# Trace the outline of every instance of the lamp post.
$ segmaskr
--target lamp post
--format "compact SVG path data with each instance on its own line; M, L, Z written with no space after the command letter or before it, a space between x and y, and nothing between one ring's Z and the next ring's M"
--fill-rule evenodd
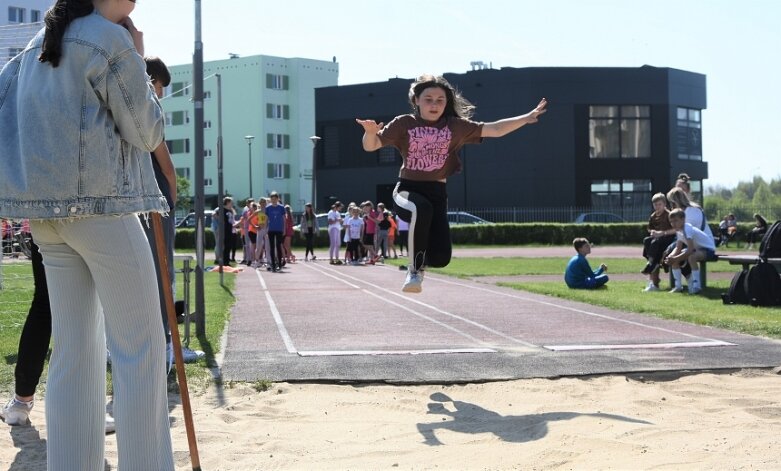
M249 173L249 197L253 197L252 176L252 155L251 150L252 142L255 137L251 135L248 135L244 137L248 144L248 151Z
M322 138L316 135L309 137L313 144L312 156L311 185L311 201L314 207L315 212L318 206L316 198L316 175L315 171L316 163L316 148L317 144Z

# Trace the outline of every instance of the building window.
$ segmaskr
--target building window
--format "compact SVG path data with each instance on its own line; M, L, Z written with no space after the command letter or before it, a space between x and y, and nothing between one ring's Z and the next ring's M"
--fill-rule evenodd
M172 93L171 92L171 97L182 97L190 94L189 84L186 82L174 82L170 85Z
M266 117L272 119L282 119L286 120L289 119L290 112L289 111L289 105L271 104L266 104Z
M677 110L677 140L678 158L682 160L691 160L702 161L702 156L701 114L701 110L678 107Z
M190 179L190 168L188 167L184 167L182 168L177 168L175 169L177 176L184 178L188 180Z
M165 142L169 150L170 154L190 153L190 146L189 139L180 139L176 140L169 140Z
M269 133L267 136L267 147L273 149L290 149L290 136L285 134L273 134Z
M638 180L592 180L591 185L591 202L592 210L609 212L624 216L626 220L635 218L638 213L642 217L646 217L652 196L650 180L642 179Z
M590 158L651 158L651 133L650 106L589 106L589 136Z
M209 91L204 91L203 94L203 99L206 100L211 98L211 92Z
M25 23L25 17L26 9L20 7L8 6L8 23Z
M12 59L22 52L25 49L21 48L8 48L8 60Z
M212 122L209 120L205 120L203 123L203 127L206 129L211 128L212 126Z
M395 147L390 146L386 146L379 149L378 154L378 164L398 164L399 162L398 153Z
M205 178L204 181L204 187L210 187L213 185L213 181L212 178Z
M266 74L266 88L278 90L289 90L289 78L287 75L271 74Z
M212 150L210 149L204 149L203 154L205 158L209 158L212 157Z
M38 22L42 21L41 11L39 10L31 10L31 22Z
M190 120L188 111L177 111L173 112L169 112L165 113L165 126L174 126L178 125L189 124Z
M290 179L290 164L273 163L269 163L267 167L268 174L268 178L275 179Z

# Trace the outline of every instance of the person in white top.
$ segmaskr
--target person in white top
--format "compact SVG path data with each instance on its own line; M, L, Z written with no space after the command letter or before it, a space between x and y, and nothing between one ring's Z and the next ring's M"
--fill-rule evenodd
M327 216L328 220L328 230L330 245L329 253L330 263L332 265L336 264L341 265L342 263L339 256L339 251L341 243L340 236L343 221L341 213L342 205L338 200L331 208Z
M346 231L349 238L347 249L350 263L355 265L360 264L360 245L364 234L365 226L363 219L360 216L360 209L356 207L352 207L350 210L350 215L345 221Z
M677 235L676 246L665 261L671 266L675 285L670 292L683 292L681 266L684 261L688 261L692 271L688 286L688 294L698 294L701 290L699 262L715 259L715 245L713 237L705 233L686 221L686 214L681 208L675 208L669 215L670 222Z

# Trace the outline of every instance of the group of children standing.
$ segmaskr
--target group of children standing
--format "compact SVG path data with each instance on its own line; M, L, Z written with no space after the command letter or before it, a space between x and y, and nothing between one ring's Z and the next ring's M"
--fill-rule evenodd
M331 250L329 254L331 265L340 265L344 263L354 265L367 264L374 264L378 261L389 257L393 252L393 258L397 258L399 254L404 257L404 251L407 246L409 224L386 209L384 203L378 203L375 211L372 201L365 201L359 205L351 202L343 215L340 211L343 205L339 202L335 203L328 215ZM342 242L347 244L343 263L340 257L339 249ZM398 238L399 253L395 250ZM344 236L340 234L344 227Z

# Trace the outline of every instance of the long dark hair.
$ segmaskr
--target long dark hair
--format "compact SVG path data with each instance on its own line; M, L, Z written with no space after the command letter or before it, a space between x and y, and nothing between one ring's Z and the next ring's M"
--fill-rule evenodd
M465 98L461 94L458 90L453 87L444 77L427 74L419 76L416 81L412 83L409 93L409 100L415 114L419 115L419 110L415 103L415 99L420 97L424 90L433 87L437 87L443 90L446 95L447 103L442 117L448 117L455 116L467 119L471 118L475 110L475 106Z
M50 62L53 67L57 67L61 58L62 50L62 40L68 26L74 19L91 14L94 10L94 6L91 0L59 0L46 12L45 19L45 34L39 61L43 63Z

